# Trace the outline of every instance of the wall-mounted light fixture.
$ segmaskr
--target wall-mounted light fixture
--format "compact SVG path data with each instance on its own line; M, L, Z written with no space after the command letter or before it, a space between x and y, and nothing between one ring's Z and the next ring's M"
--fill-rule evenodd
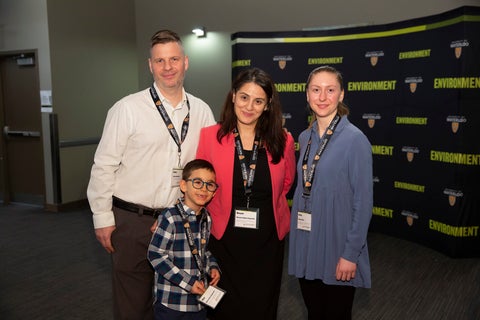
M206 35L205 28L201 26L197 27L195 27L192 31L198 38L201 37L206 37Z

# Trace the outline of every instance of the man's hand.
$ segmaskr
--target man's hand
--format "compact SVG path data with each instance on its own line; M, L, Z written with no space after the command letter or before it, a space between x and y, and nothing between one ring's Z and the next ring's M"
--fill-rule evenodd
M158 219L156 219L150 228L150 230L152 233L152 235L155 231L158 225Z
M116 227L114 226L108 226L110 227L99 228L95 229L95 234L97 239L105 249L108 253L112 253L115 251L111 242L111 235L113 231L114 231Z

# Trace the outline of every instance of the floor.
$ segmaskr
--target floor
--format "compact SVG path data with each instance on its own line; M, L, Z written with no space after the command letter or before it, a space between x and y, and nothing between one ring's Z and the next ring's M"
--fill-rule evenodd
M0 320L39 319L57 320L74 319L112 320L110 276L110 258L97 242L94 236L90 213L88 209L57 213L46 212L39 207L14 204L0 207ZM373 285L371 289L357 289L353 312L353 320L373 320L377 319L394 320L451 320L480 320L480 259L454 259L415 243L378 233L369 233L369 239ZM299 290L297 280L284 272L280 297L278 320L306 319L306 313Z

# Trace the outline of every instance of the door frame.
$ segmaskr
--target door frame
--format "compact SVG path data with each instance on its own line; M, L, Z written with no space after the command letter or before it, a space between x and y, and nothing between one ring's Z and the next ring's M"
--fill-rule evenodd
M8 150L6 140L6 136L2 129L5 128L5 111L4 94L3 84L4 80L0 74L0 128L1 132L0 145L0 173L3 178L0 181L0 189L1 197L0 201L3 200L3 204L7 205L12 202L11 175L9 168L8 155ZM0 51L0 61L7 59L15 58L16 56L21 57L23 54L27 56L33 56L34 60L34 70L35 75L31 80L36 82L35 86L40 90L40 79L38 63L38 49L25 49L23 50ZM42 182L43 186L43 203L40 205L45 206L46 193L45 178ZM45 161L43 152L42 153L42 162L40 166L41 170L43 170L43 177L45 177L44 161ZM43 150L44 144L42 130L40 130L41 134L40 139L41 149ZM41 110L41 101L39 100L38 110ZM41 122L40 122L40 128L44 127ZM37 93L40 95L40 91Z

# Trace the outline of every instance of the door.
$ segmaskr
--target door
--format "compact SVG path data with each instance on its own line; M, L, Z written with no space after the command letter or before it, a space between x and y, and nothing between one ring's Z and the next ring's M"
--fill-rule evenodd
M43 152L41 132L41 109L38 68L36 50L31 51L0 53L0 123L2 130L0 148L0 191L4 205L13 202L25 203L44 206L45 200L45 185Z

